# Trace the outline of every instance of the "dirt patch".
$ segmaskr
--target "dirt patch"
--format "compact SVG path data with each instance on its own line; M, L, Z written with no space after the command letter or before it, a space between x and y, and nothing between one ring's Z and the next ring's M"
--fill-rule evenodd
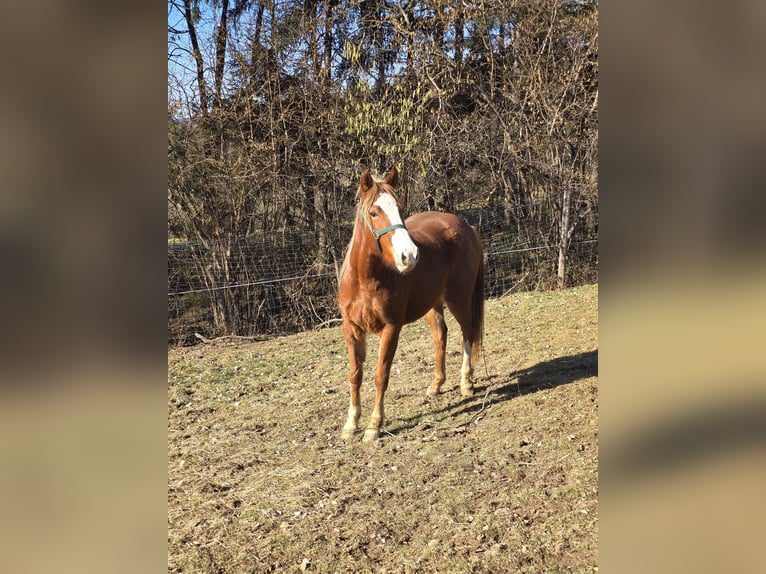
M432 340L424 321L404 327L386 398L387 423L381 441L373 444L339 440L348 402L346 350L338 327L260 342L206 345L169 351L168 494L168 567L170 572L593 572L597 564L598 427L597 348L598 287L593 285L557 292L516 294L487 302L484 363L477 366L477 395L466 400L459 395L460 331L450 314L446 393L428 401L424 395L433 371ZM377 339L370 336L362 397L364 423L370 411Z

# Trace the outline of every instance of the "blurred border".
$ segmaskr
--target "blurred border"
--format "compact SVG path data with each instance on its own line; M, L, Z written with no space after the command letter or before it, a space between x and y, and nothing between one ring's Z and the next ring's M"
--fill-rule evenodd
M766 572L766 562L758 541L762 528L766 407L766 355L763 351L766 286L763 159L766 140L766 85L760 57L766 11L765 3L736 1L724 4L655 1L604 5L600 11L601 55L600 169L601 173L600 366L600 570L607 572Z
M166 569L166 218L166 64L165 60L166 16L161 5L69 2L6 3L0 10L0 40L6 63L0 109L0 242L3 327L0 331L0 457L1 465L0 570L11 572L146 572Z
M166 169L165 60L160 56L166 34L161 5L61 3L7 3L0 16L7 82L2 94L0 248L3 254L2 407L3 513L0 519L0 564L8 571L144 571L166 568L166 336L165 259ZM626 572L765 571L766 561L760 549L763 500L765 355L762 350L766 272L762 218L766 88L760 58L766 4L752 1L711 4L654 1L601 7L601 210L601 401L600 570Z

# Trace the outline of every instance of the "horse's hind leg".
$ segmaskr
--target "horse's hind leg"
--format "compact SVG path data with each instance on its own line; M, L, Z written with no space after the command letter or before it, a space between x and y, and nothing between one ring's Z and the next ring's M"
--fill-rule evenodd
M473 396L475 394L473 381L472 347L472 343L464 334L463 347L463 360L461 370L461 378L460 385L461 395L467 397Z
M434 342L435 354L435 372L433 380L426 392L427 396L432 396L441 392L441 388L446 379L445 368L445 357L447 337L447 327L444 319L442 303L438 303L427 313L425 317L431 329Z
M480 333L472 326L470 310L465 308L465 305L457 304L452 304L447 300L448 307L457 320L461 328L463 338L461 376L460 385L461 395L467 397L475 395L473 380L472 379L474 370L473 367L474 346L480 338Z

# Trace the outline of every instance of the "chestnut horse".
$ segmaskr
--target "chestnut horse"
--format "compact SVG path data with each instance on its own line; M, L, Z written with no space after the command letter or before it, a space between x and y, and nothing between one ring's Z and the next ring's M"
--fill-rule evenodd
M360 393L366 349L366 335L371 332L380 337L380 347L375 379L375 403L363 441L378 439L384 419L384 395L388 385L390 370L402 326L424 316L430 325L435 347L435 375L427 391L428 396L439 393L445 380L445 356L447 329L443 315L445 303L461 327L463 338L463 357L460 386L462 396L473 396L473 365L479 356L483 333L484 299L484 266L482 245L475 230L455 215L438 212L425 212L412 215L403 224L400 212L401 204L394 191L398 181L398 172L394 166L383 181L374 180L368 169L362 174L358 191L360 197L353 232L341 271L339 289L339 305L342 318L342 329L349 355L350 406L341 437L350 438L358 428L361 412Z

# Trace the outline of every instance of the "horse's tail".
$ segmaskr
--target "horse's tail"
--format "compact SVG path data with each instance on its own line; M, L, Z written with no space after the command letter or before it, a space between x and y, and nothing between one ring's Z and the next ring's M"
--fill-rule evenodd
M483 341L484 321L484 310L485 296L484 287L484 253L479 242L479 248L480 258L472 296L471 306L472 310L472 330L474 334L471 352L473 365L477 365L481 353Z

